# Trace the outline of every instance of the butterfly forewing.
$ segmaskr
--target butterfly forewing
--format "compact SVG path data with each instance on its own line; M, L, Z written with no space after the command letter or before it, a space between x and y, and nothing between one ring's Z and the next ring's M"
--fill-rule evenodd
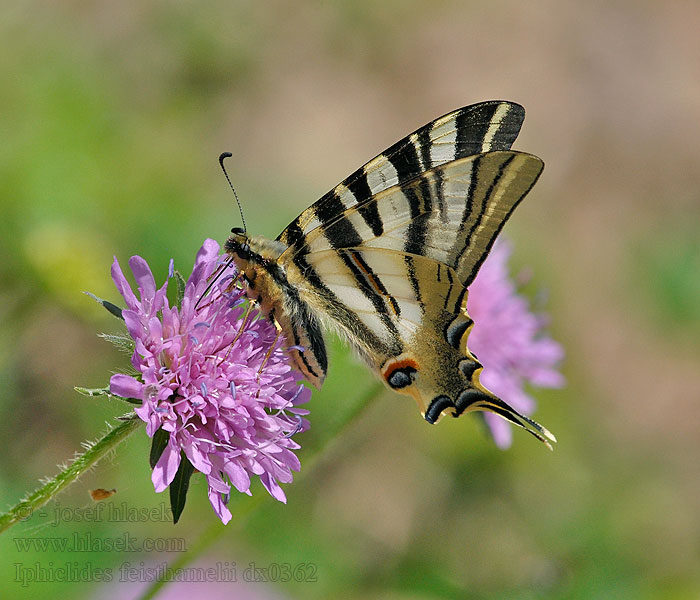
M442 165L422 174L405 184L392 187L372 197L367 204L372 206L381 229L380 236L366 222L358 205L346 210L328 226L320 226L306 235L304 243L288 249L279 260L290 261L297 255L308 255L333 249L367 247L396 251L428 257L453 268L459 280L467 286L471 283L497 235L514 209L535 183L543 168L542 160L531 155L510 151L497 151L465 158Z
M395 144L360 168L306 210L281 233L278 239L288 245L302 243L304 235L321 225L327 225L344 211L356 205L363 205L373 196L393 186L403 183L436 166L471 155L489 151L509 149L519 132L524 118L524 109L516 103L501 101L491 101L468 106L449 113L424 126ZM359 212L377 236L381 233L373 206L368 206Z

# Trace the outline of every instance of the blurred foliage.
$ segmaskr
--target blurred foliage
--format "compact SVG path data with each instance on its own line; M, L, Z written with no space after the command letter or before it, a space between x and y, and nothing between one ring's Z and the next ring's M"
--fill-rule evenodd
M99 387L128 360L95 334L119 331L113 319L81 291L119 301L108 274L112 257L144 256L162 282L170 257L184 274L205 236L222 241L239 218L215 159L225 149L235 154L229 165L251 230L273 237L299 212L343 177L413 128L460 105L491 98L516 99L529 110L518 148L541 155L548 164L542 179L507 229L516 243L513 272L530 265L534 274L525 292L547 289L553 334L567 347L566 390L538 392L538 417L560 440L553 455L522 433L508 452L496 450L477 419L465 418L429 427L405 398L385 393L330 446L309 477L287 487L288 505L267 501L249 521L229 528L195 565L235 562L240 580L247 564L315 564L318 581L282 584L166 586L161 597L329 598L692 598L700 595L697 453L700 376L697 368L700 315L698 221L700 99L697 12L690 2L583 4L579 3L332 2L322 3L211 2L23 3L5 6L0 31L0 364L3 458L0 479L3 504L10 505L124 410L123 403L77 395L72 386ZM135 435L107 460L45 509L0 539L4 599L62 595L78 598L135 597L148 583L122 581L122 567L172 563L181 552L44 549L21 550L22 539L150 538L191 547L214 520L202 477L194 476L185 512L177 526L158 518L121 520L107 511L167 507L167 497L152 492L146 435ZM299 440L310 451L373 384L372 376L339 344L333 343L328 383L310 402L312 429ZM112 581L21 583L22 569L48 564L112 569ZM94 507L87 490L117 488L101 519L76 519ZM235 497L242 510L251 499Z
M695 339L700 328L700 236L695 223L680 222L663 228L664 232L658 236L648 231L643 241L639 241L634 249L632 272L636 274L643 287L643 292L663 325L671 328L676 335Z

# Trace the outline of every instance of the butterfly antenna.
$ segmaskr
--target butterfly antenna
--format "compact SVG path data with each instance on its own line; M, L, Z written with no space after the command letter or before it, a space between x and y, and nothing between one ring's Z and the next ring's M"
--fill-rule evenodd
M231 157L233 155L229 152L222 152L219 157L219 163L224 174L233 193L238 206L242 221L244 233L247 231L245 220L243 214L242 207L234 187L224 165L224 159Z

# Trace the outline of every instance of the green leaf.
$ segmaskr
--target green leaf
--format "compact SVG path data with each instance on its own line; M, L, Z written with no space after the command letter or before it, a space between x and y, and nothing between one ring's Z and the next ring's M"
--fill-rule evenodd
M177 472L169 488L171 504L171 508L173 515L173 523L177 523L184 509L190 478L195 471L195 469L186 456L181 450L181 461Z
M132 404L142 404L142 400L130 398L124 398L110 393L109 387L99 388L89 388L79 387L75 386L74 390L83 395L91 397L106 396L110 399L117 399Z
M153 469L160 458L168 443L170 438L170 433L160 428L155 433L152 439L152 443L150 453L149 460L151 468Z
M186 286L186 282L185 280L179 271L175 270L174 275L176 281L177 287L176 306L177 304L178 309L181 309L182 299L183 301Z
M125 352L130 354L134 351L135 345L133 340L130 336L115 335L101 333L97 336L113 344L118 349Z
M112 314L117 317L123 320L122 309L114 304L108 301L104 300L89 292L83 292L88 296L95 300L105 308Z
M91 397L107 395L105 396L111 396L110 392L108 387L100 388L94 388L74 387L74 390L83 395L89 396Z

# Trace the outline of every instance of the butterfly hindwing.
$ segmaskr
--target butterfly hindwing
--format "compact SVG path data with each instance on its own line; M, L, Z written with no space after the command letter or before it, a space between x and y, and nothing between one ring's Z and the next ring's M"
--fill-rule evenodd
M358 205L347 209L328 225L319 227L305 235L304 243L287 249L278 260L288 266L289 281L303 288L310 281L312 292L306 300L312 303L320 298L319 313L328 316L386 383L396 391L413 396L427 421L434 423L447 413L455 416L474 410L491 410L544 439L550 434L488 391L479 381L482 366L468 350L467 341L472 322L466 311L466 291L507 219L538 178L544 165L538 157L513 151L493 151L446 163L421 174L402 185L396 185L373 196L364 206L372 205L381 225L369 226Z
M322 277L324 286L320 295L311 294L308 301L316 304L320 314L333 315L341 305L344 311L341 319L331 317L331 325L342 332L387 385L395 391L413 397L426 421L434 423L447 413L455 416L476 410L489 410L524 428L543 441L551 434L492 394L480 382L481 364L469 351L467 342L473 323L466 311L467 291L452 268L432 259L399 251L365 247L315 252L307 256L310 265ZM289 270L290 284L303 276L293 267Z

